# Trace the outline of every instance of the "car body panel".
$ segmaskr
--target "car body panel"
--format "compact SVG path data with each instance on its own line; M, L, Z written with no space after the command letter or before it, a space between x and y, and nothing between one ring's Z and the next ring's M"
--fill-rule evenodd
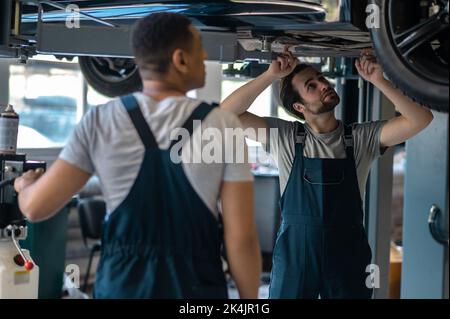
M82 12L101 19L119 21L136 19L155 12L173 12L185 14L193 20L197 27L201 28L216 27L221 27L228 30L232 30L240 27L257 28L268 28L273 27L278 28L288 25L294 28L299 24L312 23L341 22L348 22L348 15L340 15L343 4L342 0L324 0L316 2L329 2L334 4L329 7L320 4L303 1L264 1L242 0L230 0L228 1L111 1L70 1L71 5L77 5ZM44 21L65 21L72 13L50 7L44 6L46 12L43 16ZM25 22L38 20L36 14L24 15ZM59 1L60 4L69 5L68 1ZM87 18L79 17L83 20Z

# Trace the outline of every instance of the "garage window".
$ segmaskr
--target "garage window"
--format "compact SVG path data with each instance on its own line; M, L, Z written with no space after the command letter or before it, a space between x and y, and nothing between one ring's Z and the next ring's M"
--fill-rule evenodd
M20 117L20 123L18 141L18 148L22 149L39 148L58 148L64 145L83 113L83 79L76 63L63 63L51 61L37 61L30 61L28 65L10 65L10 102Z

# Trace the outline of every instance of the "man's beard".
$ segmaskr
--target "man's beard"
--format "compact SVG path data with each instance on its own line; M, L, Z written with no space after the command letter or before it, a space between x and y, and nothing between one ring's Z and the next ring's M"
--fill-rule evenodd
M308 107L311 112L312 113L316 115L332 112L340 102L340 100L339 96L335 93L334 92L334 97L331 99L327 99L327 97L322 97L320 101L321 105L319 107L309 106Z

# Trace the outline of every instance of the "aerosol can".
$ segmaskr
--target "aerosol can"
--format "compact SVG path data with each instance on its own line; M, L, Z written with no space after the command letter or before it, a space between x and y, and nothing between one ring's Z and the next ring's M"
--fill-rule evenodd
M11 105L8 105L5 110L0 112L0 154L16 154L18 132L19 122L19 117Z
M20 176L24 172L30 169L41 167L45 168L45 163L41 162L27 162L25 154L16 154L19 117L14 111L13 106L7 106L4 111L0 111L0 299L38 299L39 269L32 259L28 250L20 248L19 240L24 240L27 236L27 227L25 219L19 208L17 201L17 195L13 186L15 178Z

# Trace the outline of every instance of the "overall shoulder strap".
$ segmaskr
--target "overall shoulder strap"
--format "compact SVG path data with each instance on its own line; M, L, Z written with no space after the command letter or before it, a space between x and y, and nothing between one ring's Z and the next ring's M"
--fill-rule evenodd
M146 149L154 148L158 148L158 145L151 130L142 113L139 106L138 102L133 94L129 94L120 98L132 121L132 122L136 129L140 137L140 138Z
M303 152L306 139L306 132L304 126L301 122L296 122L296 128L295 147L295 156L299 156L297 157L303 158Z
M300 144L304 145L306 138L306 132L304 127L302 123L298 122L296 122L296 128L297 126L296 133L296 144Z
M353 126L351 125L344 125L344 141L347 158L353 157L354 148L353 131Z
M218 106L218 104L209 105L209 104L203 102L196 108L185 122L181 128L185 129L189 132L189 136L191 136L193 132L194 126L193 127L195 119L196 120L203 121L206 117L214 108ZM170 148L174 145L178 143L180 141L181 137L177 140L175 140L171 142Z

